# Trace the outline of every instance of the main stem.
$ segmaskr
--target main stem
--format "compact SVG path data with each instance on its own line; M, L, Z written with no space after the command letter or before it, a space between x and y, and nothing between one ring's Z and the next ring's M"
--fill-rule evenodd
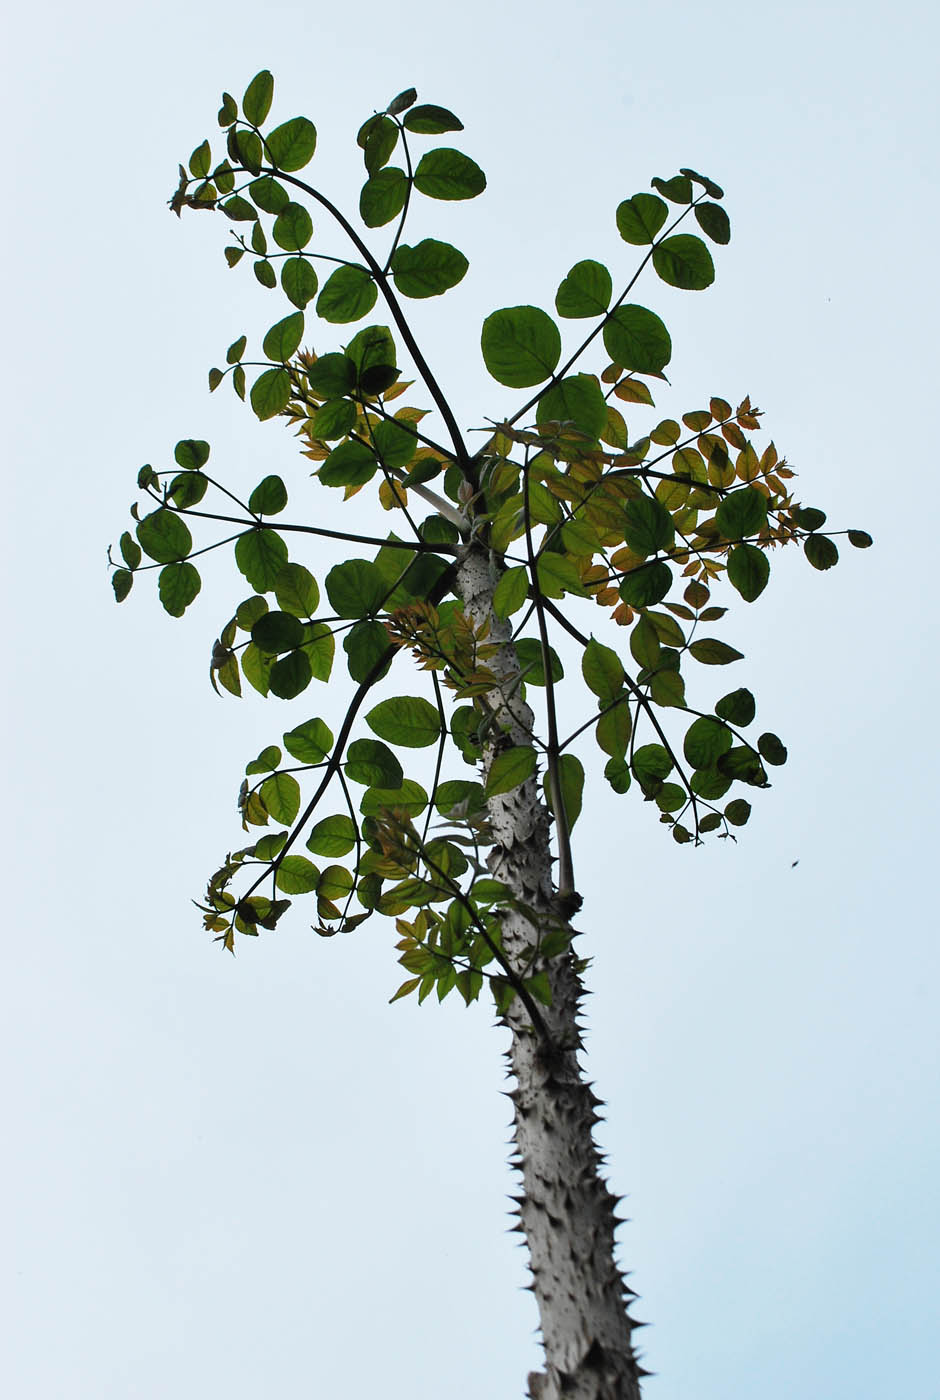
M542 1012L550 1043L536 1034L523 1005L516 997L504 1019L512 1035L508 1059L513 1079L515 1163L522 1177L522 1194L517 1197L519 1228L526 1238L545 1354L545 1370L529 1375L529 1396L538 1400L640 1400L640 1369L631 1344L632 1321L626 1312L631 1293L614 1258L615 1201L601 1175L601 1159L592 1135L599 1105L577 1059L582 1044L577 1019L584 991L571 952L529 965L525 950L537 942L541 931L565 922L565 908L558 903L552 872L549 815L534 777L510 793L488 799L489 816L496 839L489 861L491 871L537 919L518 909L507 911L502 921L503 951L518 975L544 969L551 985L552 1004ZM496 617L491 604L498 570L486 548L470 545L457 568L457 590L474 625L489 621L491 640L505 643L491 665L503 686L489 697L507 731L489 737L483 764L487 769L502 746L532 744L533 714L515 689L520 671L508 624Z

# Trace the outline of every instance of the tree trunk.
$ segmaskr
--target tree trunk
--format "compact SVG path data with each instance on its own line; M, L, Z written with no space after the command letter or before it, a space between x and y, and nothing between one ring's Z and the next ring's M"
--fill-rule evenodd
M634 1323L626 1311L631 1294L614 1259L615 1201L601 1176L601 1158L592 1136L599 1104L577 1063L581 1042L577 1019L583 988L571 951L542 964L551 985L552 1005L541 1010L550 1043L534 1031L529 1013L517 995L504 1019L512 1034L508 1060L513 1078L515 1164L521 1173L523 1190L517 1199L520 1230L526 1237L547 1369L529 1374L530 1400L639 1400L640 1368L630 1343ZM509 793L489 798L488 809L496 841L488 861L493 875L549 926L565 923L571 909L561 909L552 874L549 815L534 777ZM459 567L458 591L475 626L488 619L491 640L508 642L490 664L510 695L520 669L509 626L494 615L491 602L499 568L484 548L472 545ZM532 744L533 714L516 693L509 709L499 691L489 697L510 732L491 734L483 764L487 769L502 744ZM525 967L524 950L536 941L537 928L524 912L513 909L502 920L503 951L515 971Z

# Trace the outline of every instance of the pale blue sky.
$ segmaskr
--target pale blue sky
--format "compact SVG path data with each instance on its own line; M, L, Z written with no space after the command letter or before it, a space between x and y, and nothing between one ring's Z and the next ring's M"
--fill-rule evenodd
M391 924L321 942L302 913L232 961L204 938L190 900L239 833L234 804L244 762L319 703L216 699L206 681L209 646L244 589L221 556L183 622L167 618L146 586L116 610L104 566L144 461L167 462L178 437L207 437L218 470L249 485L270 470L304 483L291 437L204 383L238 333L259 336L283 311L244 269L226 270L220 220L168 216L177 165L215 126L219 93L271 67L280 119L303 111L320 129L315 178L353 211L362 175L354 133L363 119L408 85L463 117L460 145L488 172L486 196L420 216L470 256L470 275L444 302L417 305L417 327L466 426L503 413L517 400L487 379L477 349L481 318L501 304L547 305L572 262L594 256L627 274L635 264L612 221L618 201L688 164L722 183L734 233L709 292L683 295L650 280L639 291L673 332L671 412L750 393L810 503L876 539L823 576L794 555L753 609L740 602L724 633L748 654L736 671L792 754L736 845L679 850L641 802L594 788L575 841L591 975L588 1068L610 1109L600 1133L615 1191L629 1193L620 1254L641 1299L649 1400L939 1400L935 844L937 818L932 417L936 394L937 18L928 5L533 4L315 6L170 2L147 14L113 4L22 8L8 24L5 398L7 655L13 684L8 733L3 1195L7 1242L0 1285L5 1392L19 1400L262 1400L519 1396L538 1356L522 1258L508 1226L503 1039L486 1007L386 1005L397 982ZM336 713L338 684L319 711Z

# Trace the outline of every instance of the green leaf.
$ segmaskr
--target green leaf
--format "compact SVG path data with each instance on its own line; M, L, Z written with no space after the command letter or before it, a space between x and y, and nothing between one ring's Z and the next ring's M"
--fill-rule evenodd
M481 346L485 364L490 375L500 383L512 388L524 388L540 383L553 373L561 354L561 337L557 326L544 311L533 306L524 305L495 311L486 318L482 327Z
M356 838L356 828L351 818L346 815L337 814L323 819L314 826L306 842L306 848L314 854L330 858L344 856L354 847Z
M289 252L298 252L304 248L312 236L313 230L312 220L306 208L298 203L290 201L277 216L272 229L272 236L279 247Z
M302 310L316 294L318 286L318 280L315 270L307 259L300 257L285 259L281 269L281 286L289 301Z
M715 705L715 713L730 724L738 726L746 726L753 721L756 711L756 706L753 694L747 689L742 687L722 697Z
M807 531L817 531L825 524L827 517L825 512L816 508L804 507L798 507L791 510L791 515L796 524Z
M267 696L269 689L269 677L274 664L274 658L261 652L250 642L241 654L241 665L244 676L254 688L263 696Z
M645 193L640 193L621 203L617 208L616 215L617 228L623 240L633 245L644 245L652 243L668 217L668 206L656 196Z
M309 657L303 649L298 649L280 657L271 670L269 678L269 690L277 697L288 700L293 699L308 686L312 677L312 669Z
M324 721L319 718L313 718L284 733L283 738L284 746L289 754L303 764L317 764L326 758L334 745L334 736Z
M374 305L377 298L377 289L371 276L365 268L357 265L348 265L336 269L327 280L320 293L316 306L317 315L332 323L347 323L362 319Z
M758 750L765 761L775 766L783 765L787 760L787 750L777 735L771 732L761 734L758 740Z
M337 616L343 618L360 618L376 611L382 606L387 590L382 574L373 562L360 559L352 559L333 567L326 576L325 585L328 598Z
M142 554L140 547L128 531L124 531L121 536L119 545L122 556L129 569L134 571L141 562Z
M707 769L694 771L690 779L690 786L695 793L707 801L713 801L723 796L732 784L732 778L719 772L715 769Z
M732 748L718 760L718 767L720 772L734 779L756 786L763 787L768 786L766 774L758 754L749 746L740 745Z
M460 200L472 198L480 194L486 187L485 174L474 161L461 152L450 148L437 148L426 153L419 162L414 175L415 188L427 196L441 200Z
M528 593L528 572L525 566L515 566L510 568L500 577L493 594L493 609L497 616L504 620L520 609L525 603Z
M265 597L258 595L254 595L243 601L236 609L235 618L237 626L243 630L250 632L258 618L268 611L268 603Z
M570 422L580 431L595 439L599 437L607 422L607 405L597 380L593 375L578 374L565 378L554 384L542 394L537 407L537 423L541 425L550 421Z
M415 246L400 244L392 260L391 267L396 289L406 296L417 299L440 295L459 283L466 273L469 265L465 256L452 245L427 237Z
M655 670L660 660L661 645L655 627L646 615L642 615L630 633L630 647L631 653L640 666L647 670Z
M703 231L717 244L724 245L730 243L730 222L727 214L723 207L715 203L705 202L696 205L694 210L696 219Z
M516 643L516 651L521 666L525 674L524 679L527 684L544 686L546 682L541 643L538 638L520 638ZM562 679L564 674L562 664L554 648L548 647L549 661L552 682L556 683Z
M734 491L720 502L715 513L715 521L724 539L739 540L758 533L767 523L768 498L754 486L748 486Z
M272 589L283 565L287 562L287 547L283 540L274 530L262 528L249 531L239 537L234 550L237 567L256 592L263 593Z
M367 786L392 789L400 787L405 779L400 762L390 749L382 741L363 738L352 742L347 751L345 767L346 776L352 781Z
M343 648L347 656L347 668L352 679L359 683L365 681L375 667L389 651L389 635L383 624L377 621L362 621L355 624L346 634L343 641ZM385 675L392 661L389 657L381 675Z
M255 126L260 126L267 116L273 99L274 81L272 74L267 70L262 70L250 82L244 94L242 108L245 120Z
M287 826L292 824L298 813L300 805L300 789L296 780L292 775L281 772L273 775L263 783L260 789L260 798L269 815L281 824Z
M291 384L288 372L285 368L279 367L266 370L257 378L252 386L250 397L251 406L257 417L263 421L275 416L283 410L290 398Z
M558 765L561 790L569 831L573 829L582 809L583 788L585 775L583 766L575 754L565 753L559 756ZM554 813L549 776L547 770L543 776L543 783L548 807Z
M310 662L313 677L324 682L328 681L332 670L335 648L335 640L328 626L322 623L312 623L307 626L307 640L302 647Z
M762 593L769 579L770 564L764 552L756 546L743 543L734 547L728 556L727 569L729 579L745 601L752 602Z
M201 580L198 571L190 562L168 564L160 572L158 589L160 600L165 610L173 616L179 617L200 592Z
M263 479L252 492L249 498L249 508L252 513L258 515L271 515L279 513L286 506L288 498L286 488L281 478L275 474Z
M422 786L414 780L406 779L399 789L368 788L360 801L359 811L365 816L376 816L382 809L389 808L405 812L412 817L420 815L428 806L428 796Z
M238 113L238 108L232 96L224 91L221 104L218 114L218 120L219 124L222 128L229 126L237 119Z
M299 347L304 331L304 313L298 310L279 321L267 331L263 343L263 352L270 360L289 361Z
M669 565L662 561L655 561L630 571L623 576L619 590L621 599L630 606L638 608L651 606L663 600L671 589L673 578Z
M624 759L632 730L632 723L629 707L625 699L614 704L600 715L594 731L598 747L612 758Z
M192 550L192 538L189 530L180 517L168 509L160 508L140 521L136 530L137 538L144 552L158 563L165 564L184 559Z
M736 799L728 804L724 810L724 815L733 826L743 826L747 821L751 812L751 804L743 799Z
M269 745L259 754L257 759L247 764L245 771L247 776L252 776L256 774L275 772L280 766L282 755L281 749L275 745Z
M340 353L334 352L318 357L306 374L312 391L328 399L339 399L352 390L356 382L356 366L349 357Z
M281 654L292 650L300 645L304 636L304 628L300 620L292 614L277 610L272 610L263 614L254 625L251 631L251 639L260 650L268 654Z
M383 421L375 426L372 431L372 444L375 451L387 467L397 469L404 468L414 456L417 448L417 438L405 425L392 421Z
M490 767L485 786L485 794L488 799L494 796L507 793L515 789L535 774L537 765L537 756L534 748L530 746L519 746L506 749L497 754Z
M203 180L208 177L211 163L211 149L207 139L191 153L189 165L190 171L193 177Z
M277 888L287 894L298 894L307 893L316 889L321 877L318 868L305 857L298 854L287 854L280 863L275 873L275 883Z
M649 744L637 748L634 752L632 762L633 772L645 793L649 789L658 789L658 785L669 775L673 767L673 761L668 752L661 744Z
M423 104L412 108L404 119L406 129L417 134L440 134L453 130L463 130L463 124L450 110L431 104Z
M556 293L555 306L559 315L566 318L580 318L601 315L606 312L612 293L612 280L608 269L597 261L583 260L572 267Z
M627 792L631 785L632 777L631 772L624 758L620 757L612 757L605 766L604 773L606 779L616 793L623 794Z
M603 328L603 339L606 350L615 364L629 371L652 374L659 374L671 358L672 346L668 331L659 317L644 307L629 304L618 307Z
M704 242L696 236L680 234L667 238L654 247L652 258L654 268L661 279L671 286L686 290L700 290L708 287L714 281L715 273L712 258Z
M847 534L850 544L856 548L863 549L871 547L873 543L872 536L865 531L860 530L850 529Z
M836 564L839 558L838 549L833 540L823 535L811 534L804 540L804 552L807 559L813 567L819 570L827 570Z
M686 790L677 783L666 783L658 791L655 796L655 801L660 810L666 812L677 811L686 804Z
M284 210L290 201L288 193L284 187L277 180L270 176L263 176L252 181L249 187L253 201L263 211L273 215L278 215Z
M277 284L277 278L272 264L265 259L257 261L253 264L253 271L259 283L269 289L273 289Z
M406 110L415 102L417 94L415 88L411 87L402 91L389 104L387 110L391 115L397 115Z
M386 167L376 171L364 184L360 193L359 208L360 216L367 227L372 228L384 226L396 217L404 206L408 190L408 180L403 170L397 167Z
M663 180L657 177L651 181L652 186L669 200L676 203L692 203L692 189L690 179L677 176L667 180Z
M210 448L207 442L200 440L185 439L178 442L174 450L174 458L178 465L185 470L197 470L204 466L210 455Z
M730 730L718 720L706 716L696 719L691 725L686 734L683 749L686 758L693 767L700 769L709 769L715 766L719 758L731 748L733 743L733 736Z
M350 440L342 443L332 451L320 469L319 478L322 484L332 487L343 486L359 486L369 482L377 469L377 460L368 446L356 440Z
M671 547L675 537L675 525L672 517L657 498L643 495L632 498L625 503L623 517L623 534L625 542L631 551L639 555L650 555Z
M260 138L255 132L243 129L229 131L227 146L229 153L235 163L242 166L256 176L260 174L263 154Z
M457 815L483 811L485 800L482 784L469 780L446 780L437 786L434 796L434 804L438 812L443 816L452 815L457 808L462 809Z
M265 138L272 164L281 170L291 172L301 169L310 161L316 148L317 134L313 123L303 116L286 121L272 130Z
M394 367L396 363L396 353L394 341L389 328L385 326L369 326L356 333L346 347L346 353L353 363L360 382L367 371L381 367Z
M651 697L656 704L663 707L672 707L683 708L685 704L685 688L683 678L677 670L667 668L656 671L650 678L650 689Z
M243 197L235 195L224 202L219 206L225 214L233 221L254 221L256 217L256 211L252 203ZM238 257L229 259L229 265L233 266L242 255L243 249L233 250L226 249L226 255L228 259L228 253L237 251Z
M274 583L275 596L280 607L283 611L299 618L309 618L313 616L319 603L319 590L316 579L303 565L296 563L286 563L278 573Z
M338 864L328 866L322 873L316 890L321 901L333 901L345 898L353 888L354 880L350 872ZM328 915L328 917L338 917L338 913Z
M118 568L112 575L112 584L116 601L120 603L127 597L133 584L133 575L129 570Z
M422 697L398 696L382 701L365 716L367 724L379 737L397 745L409 747L425 747L439 740L441 729L440 717L437 708Z
M365 168L370 176L386 165L397 144L399 133L398 125L386 115L377 115L368 121L360 132L360 137L366 132L364 142L359 141L363 148Z
M705 638L690 642L689 651L694 658L701 663L711 665L723 665L743 658L743 654L717 639L711 638Z
M208 487L208 479L201 471L179 473L171 483L168 489L169 497L177 508L181 510L186 509L198 503L204 496Z
M227 348L226 355L226 360L229 365L234 365L241 361L245 351L247 343L247 337L243 334ZM177 444L178 450L184 444Z
M605 704L613 700L619 695L624 683L625 675L623 666L615 651L591 637L585 648L582 657L582 674L589 689Z

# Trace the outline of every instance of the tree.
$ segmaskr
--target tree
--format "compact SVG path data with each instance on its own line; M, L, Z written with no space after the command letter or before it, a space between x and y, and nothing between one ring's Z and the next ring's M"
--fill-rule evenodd
M412 153L413 142L463 130L454 114L404 91L358 131L366 173L358 210L366 229L395 228L382 259L323 191L298 176L315 154L316 128L303 116L268 128L274 79L264 70L250 82L240 106L225 93L219 113L227 154L215 164L208 140L193 150L169 207L221 212L235 227L225 256L232 269L250 252L261 286L282 291L293 309L263 335L262 360L248 361L242 335L208 376L213 392L227 377L261 420L280 418L294 427L320 486L352 498L373 485L398 527L384 537L283 518L289 493L280 475L267 475L244 502L208 472L209 444L192 438L177 442L173 469L142 468L137 480L149 509L122 538L112 585L122 602L138 572L156 568L163 608L180 617L201 589L194 557L233 544L236 567L251 588L212 647L212 687L239 696L243 685L290 700L332 676L338 637L353 690L337 735L318 716L301 721L247 765L237 804L250 839L210 876L202 908L205 926L225 948L274 928L297 896L312 895L320 934L353 931L374 913L395 918L405 979L391 998L459 995L471 1005L487 986L510 1037L520 1229L527 1242L547 1361L529 1380L531 1397L638 1397L642 1371L632 1345L627 1286L614 1258L615 1211L592 1136L598 1102L582 1075L578 1017L583 988L571 833L581 808L585 771L575 744L601 750L606 781L621 795L637 789L679 845L734 838L752 810L742 791L769 787L768 768L786 762L786 748L773 731L747 738L757 707L749 689L733 688L706 712L685 697L689 665L728 666L742 654L706 630L727 612L711 595L727 582L748 603L765 591L774 549L799 542L811 566L828 570L839 557L824 514L794 498L793 473L771 442L757 449L760 410L721 399L659 422L651 411L672 353L669 332L656 313L627 299L646 269L677 289L705 290L715 278L711 252L690 224L720 247L731 238L720 186L688 168L619 203L617 230L643 256L616 299L610 270L589 258L571 268L556 291L557 316L587 325L575 352L563 360L561 329L543 309L523 303L487 315L480 340L486 370L503 387L533 391L511 416L491 421L474 451L410 324L401 299L439 297L464 278L468 259L438 239L402 242L413 196L459 201L480 195L487 181L477 163L449 145ZM559 725L560 636L580 647L586 718L568 735ZM380 299L393 327L371 323L324 353L302 348L309 309L337 328L363 321ZM328 536L365 553L332 567L321 584L290 551ZM374 702L373 690L409 652L424 677L420 690ZM312 252L311 203L326 211L342 238L341 252ZM195 548L188 519L216 523L222 536ZM406 773L397 750L431 750L429 766ZM648 425L632 440L618 403L632 405ZM846 532L858 548L872 543L865 531ZM395 404L414 388L425 404ZM315 264L333 266L321 284Z

